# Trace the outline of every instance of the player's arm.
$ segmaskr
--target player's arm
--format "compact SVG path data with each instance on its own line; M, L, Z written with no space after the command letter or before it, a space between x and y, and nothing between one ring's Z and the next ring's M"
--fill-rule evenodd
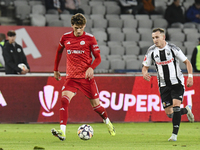
M182 63L185 63L188 73L187 86L187 87L191 87L193 84L193 76L192 72L193 74L193 69L191 64L189 60L187 59Z
M30 67L27 61L27 59L22 47L20 46L22 50L21 56L22 55L23 62L27 67L27 69L21 71L21 74L25 74L29 72L30 72Z
M151 76L149 75L148 70L149 67L143 65L142 70L143 77L146 81L150 81Z
M101 62L101 59L100 50L96 40L94 36L92 40L91 39L91 44L90 48L92 53L95 58L95 59L91 65L90 67L94 70Z
M101 62L101 57L100 52L94 52L93 54L95 58L95 59L90 67L93 69L95 69Z
M191 87L193 84L193 70L192 65L185 55L181 50L177 51L175 51L176 56L179 60L185 64L188 72L187 87ZM177 48L179 49L181 48Z
M152 63L152 55L151 57L152 54L147 52L147 53L144 58L142 65L143 65L142 70L143 77L146 81L150 81L151 77L149 73L148 72L149 67Z
M60 80L60 74L58 70L58 66L60 62L62 55L62 53L64 48L60 43L58 47L59 48L57 48L55 60L54 65L54 76L56 80Z
M86 78L92 79L94 75L94 69L101 63L101 59L100 52L97 52L93 53L93 54L95 58L95 59L91 65L86 71L85 78L88 79Z
M92 79L94 75L94 69L101 63L101 59L100 50L96 40L94 36L91 40L91 43L90 48L92 53L95 58L95 59L89 68L86 70L85 76L86 80L87 78Z

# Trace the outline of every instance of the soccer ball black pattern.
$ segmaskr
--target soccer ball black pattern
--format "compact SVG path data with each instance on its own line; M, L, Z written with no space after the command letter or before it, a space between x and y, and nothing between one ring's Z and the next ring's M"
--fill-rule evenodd
M93 136L93 132L94 134L93 129L90 125L84 124L82 125L78 128L78 129L77 133L80 139L84 140L88 140L92 138Z

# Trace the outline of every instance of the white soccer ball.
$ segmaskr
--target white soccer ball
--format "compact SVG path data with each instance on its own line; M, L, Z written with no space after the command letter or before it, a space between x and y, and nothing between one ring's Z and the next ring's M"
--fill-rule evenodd
M93 137L93 133L94 133L93 129L90 125L86 124L82 124L84 125L81 125L78 129L77 133L80 139L84 140L88 140L92 138Z
M21 63L17 65L19 66L18 67L22 69L23 71L27 69L27 66L25 64Z

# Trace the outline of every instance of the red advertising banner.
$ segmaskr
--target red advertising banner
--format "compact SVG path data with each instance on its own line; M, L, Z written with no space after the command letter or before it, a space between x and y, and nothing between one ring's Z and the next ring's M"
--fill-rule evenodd
M42 72L53 72L53 70L55 55L59 42L60 39L63 34L72 30L72 28L66 27L43 27L23 26L0 26L0 33L5 33L6 35L9 30L15 30L16 34L16 42L22 46L25 53L27 57L28 62L31 69L31 72L37 72L35 73ZM64 56L60 62L59 69L61 72L65 72L66 68L65 67L65 62L66 60ZM63 52L63 56L67 53Z
M63 77L61 81L57 81L52 77L30 77L26 76L12 77L5 77L0 78L1 87L0 88L0 122L6 123L8 122L12 123L19 122L59 122L59 112L61 93L61 89L66 77ZM114 122L143 122L172 121L166 115L162 107L157 82L157 78L153 75L150 82L145 81L142 76L119 76L116 75L112 76L94 76L99 89L100 101L107 111L110 119ZM100 122L102 121L101 117L93 111L89 101L79 90L77 94L71 101L69 107L69 116L68 123L87 122ZM193 106L192 110L195 117L195 121L200 121L200 116L198 111L200 108L200 103L199 99L200 95L199 91L200 77L194 76L194 86L185 89L184 98L183 103L181 107L184 107L189 104ZM188 121L186 115L182 115L182 121Z

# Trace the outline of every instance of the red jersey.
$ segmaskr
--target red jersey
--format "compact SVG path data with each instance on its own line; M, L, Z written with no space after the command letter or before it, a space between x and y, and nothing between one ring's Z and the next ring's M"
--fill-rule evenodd
M85 73L88 68L91 67L92 59L92 57L91 52L94 56L99 55L100 55L100 50L98 46L97 42L94 36L91 34L84 32L80 37L76 37L73 32L73 31L69 32L68 32L63 35L60 40L60 45L66 49L66 58L67 56L66 63L66 78L85 78ZM56 72L57 68L56 70L54 66L54 69ZM57 65L59 64L55 64L55 66Z

